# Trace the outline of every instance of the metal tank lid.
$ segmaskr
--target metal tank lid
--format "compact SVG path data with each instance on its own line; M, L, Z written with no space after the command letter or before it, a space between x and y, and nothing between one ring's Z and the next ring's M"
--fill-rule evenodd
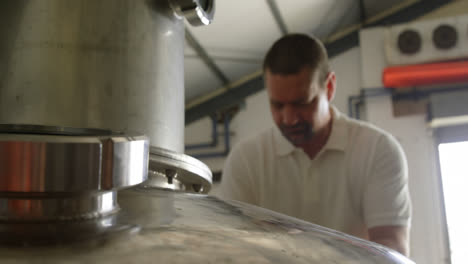
M415 264L398 253L383 246L258 207L234 201L225 201L211 196L137 186L119 192L119 203L122 209L101 226L112 224L116 227L113 232L95 232L72 243L63 240L67 238L61 231L71 229L76 233L67 232L67 235L78 235L86 228L77 229L77 223L69 222L51 229L46 223L36 224L36 228L48 229L50 239L58 244L46 246L0 246L0 262L12 264L41 263L61 263L73 261L75 263L206 263L295 263L386 264Z

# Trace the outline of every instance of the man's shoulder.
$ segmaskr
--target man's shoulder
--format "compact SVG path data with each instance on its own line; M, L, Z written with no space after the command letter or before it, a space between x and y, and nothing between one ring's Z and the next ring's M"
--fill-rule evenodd
M404 156L404 152L402 147L398 140L391 133L369 122L347 118L349 144L351 152L358 157L368 156L374 158L377 152L386 153L389 155Z
M378 139L380 138L393 139L393 136L387 131L369 122L350 118L346 118L345 121L347 125L348 131L352 140L360 140L358 139L367 140Z
M270 127L250 136L246 137L242 139L237 143L235 147L243 149L251 149L270 145L270 143L272 140L274 131L272 127Z
M271 153L273 153L272 138L272 129L267 129L260 132L250 136L242 139L238 142L234 144L230 152L226 161L227 165L236 164L239 166L243 167L247 166L251 168L255 167L259 164L263 163L263 161L272 159Z
M346 134L350 142L361 139L366 140L371 140L374 138L382 137L387 137L392 136L388 132L367 121L351 118L341 112L335 107L333 109L335 119L336 117L337 119L336 121L337 129L343 130L345 131L340 131L344 135Z
M258 155L258 153L265 151L265 148L272 148L273 136L274 130L272 127L263 130L257 133L242 139L234 145L231 152L245 156L249 156Z

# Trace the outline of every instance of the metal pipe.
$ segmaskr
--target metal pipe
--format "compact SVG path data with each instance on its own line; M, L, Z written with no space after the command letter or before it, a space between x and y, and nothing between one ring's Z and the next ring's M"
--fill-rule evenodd
M361 96L359 95L353 95L348 97L348 114L350 117L354 117L354 112L353 107L355 99L356 100L360 100L361 98Z
M391 94L393 90L388 88L370 88L366 89L361 89L360 94L358 95L353 95L348 97L348 115L351 117L355 117L359 115L358 110L359 112L359 106L366 97L372 97ZM353 111L353 107L354 105L354 109Z
M230 131L229 133L230 127L230 118L229 114L226 114L224 120L224 150L219 152L203 153L195 155L191 155L194 157L198 159L209 158L224 157L228 155L230 150Z
M382 96L391 95L393 100L397 101L402 100L418 100L425 97L435 93L451 92L458 91L468 90L468 86L463 86L459 87L432 88L430 88L423 90L412 90L411 92L395 94L395 88L379 88L361 89L360 95L353 95L348 97L348 111L349 116L353 118L360 119L359 110L360 106L365 103L365 99L371 97L375 97ZM354 106L354 111L352 110Z
M9 0L0 2L0 15L1 19L0 34L0 123L64 126L78 128L94 128L118 131L137 131L150 137L151 145L179 152L184 151L184 56L184 21L176 16L168 1L126 0L99 1L91 0L45 0L23 1Z

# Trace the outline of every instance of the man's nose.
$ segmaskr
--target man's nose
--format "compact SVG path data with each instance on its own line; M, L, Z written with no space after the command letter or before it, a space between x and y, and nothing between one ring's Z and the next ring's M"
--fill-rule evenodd
M283 109L283 114L282 112L283 119L283 123L286 125L296 125L299 120L298 114L296 110L293 107L289 106L285 106Z

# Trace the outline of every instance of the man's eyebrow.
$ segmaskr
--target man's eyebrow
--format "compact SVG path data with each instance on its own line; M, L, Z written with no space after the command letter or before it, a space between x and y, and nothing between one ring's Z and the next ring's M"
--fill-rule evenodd
M281 105L286 104L290 104L294 105L299 104L309 103L316 99L316 97L314 97L310 100L306 99L308 98L303 98L293 101L289 102L285 102L279 101L273 99L269 99L269 102L272 104L276 104Z
M306 99L308 98L302 98L295 101L292 101L291 104L301 104L310 102Z
M291 102L291 104L299 104L310 103L314 101L317 97L317 95L315 95L315 96L309 99L310 98L302 98L295 101Z
M269 98L269 101L272 103L283 103L272 98Z

